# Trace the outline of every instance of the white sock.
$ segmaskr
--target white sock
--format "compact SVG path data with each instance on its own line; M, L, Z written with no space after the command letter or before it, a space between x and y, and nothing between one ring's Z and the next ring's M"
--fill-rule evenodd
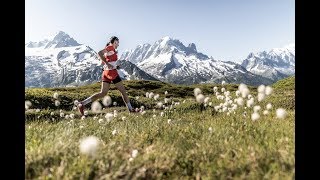
M130 102L128 102L127 105L128 109L131 110L132 110L132 107Z
M90 97L86 99L81 102L83 105L83 106L91 102L92 101L91 97Z

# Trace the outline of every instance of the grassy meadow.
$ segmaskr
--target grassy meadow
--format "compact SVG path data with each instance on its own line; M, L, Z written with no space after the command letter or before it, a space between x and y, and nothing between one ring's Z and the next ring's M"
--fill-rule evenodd
M251 116L254 112L253 106L246 107L247 98L243 98L245 103L232 109L232 104L238 104L234 101L239 84L200 84L189 86L170 84L161 82L137 80L131 81L123 81L133 106L145 108L144 112L129 114L124 105L120 92L112 85L108 94L117 105L104 106L101 99L99 101L103 108L100 112L94 112L90 109L91 104L86 105L87 115L83 120L74 104L74 100L82 100L94 93L100 91L100 83L74 88L30 88L25 90L25 99L33 104L25 111L25 179L295 179L295 80L293 76L270 85L274 91L262 101L257 100L258 92L257 87L247 86L254 99L254 107L259 105L261 109L256 111L260 117L253 121ZM93 136L99 140L92 156L81 153L80 144L83 138ZM232 102L224 113L221 107L218 111L216 107L225 102L225 99L218 99L213 89L216 86L220 95L224 95L220 88L230 92ZM199 88L204 97L209 97L206 103L197 103L194 93L194 88ZM286 116L282 119L277 118L277 108L285 108ZM158 99L146 97L146 92L160 95ZM267 114L263 114L268 103L272 103L272 107ZM159 101L164 105L159 109ZM53 97L54 93L58 93L58 97ZM105 116L112 113L112 117ZM56 100L60 103L57 107Z

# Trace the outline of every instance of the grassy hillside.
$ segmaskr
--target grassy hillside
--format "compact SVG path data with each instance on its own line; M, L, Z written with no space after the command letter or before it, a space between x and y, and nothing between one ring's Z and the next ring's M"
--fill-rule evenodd
M109 94L119 106L107 107L100 113L93 113L88 106L89 116L82 120L77 110L72 110L74 99L82 99L100 90L100 84L94 84L77 88L26 89L26 100L30 100L33 104L30 110L26 111L26 158L25 162L27 179L47 178L60 179L198 179L295 179L294 136L295 123L294 96L294 76L280 81L272 85L273 93L261 102L255 101L255 105L261 105L260 118L256 121L251 121L251 115L254 109L240 106L232 113L220 112L215 111L213 107L225 101L218 100L213 93L213 87L218 86L220 91L222 85L206 84L188 86L176 85L153 81L124 81L125 86L135 106L145 105L146 113L129 114L123 106L121 97L119 92L112 87ZM79 152L80 139L93 135L99 139L100 144L95 157L91 158ZM210 97L211 106L196 103L193 91L195 87L199 87L204 95ZM284 119L276 119L276 109L281 107L286 109L287 115ZM154 108L158 101L164 102L164 98L170 98L170 102L164 104L169 108L166 110ZM224 86L234 99L238 85L229 84ZM146 92L158 93L161 97L157 100L144 97ZM61 105L56 108L53 96L53 92L58 92ZM273 106L268 115L262 115L267 103L272 103ZM113 113L115 109L118 113L110 121L105 118L106 113ZM75 114L75 119L60 117L60 111L66 115ZM251 94L256 98L257 88L249 87ZM138 150L138 154L134 159L131 155L133 150ZM163 93L168 90L167 96Z

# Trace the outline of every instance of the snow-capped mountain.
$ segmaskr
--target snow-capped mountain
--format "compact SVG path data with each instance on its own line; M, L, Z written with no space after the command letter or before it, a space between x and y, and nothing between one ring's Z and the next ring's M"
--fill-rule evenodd
M276 48L272 49L268 52L264 51L263 52L251 53L248 56L244 61L243 59L242 66L243 66L249 71L253 73L274 80L272 81L276 81L295 74L295 44L290 44L282 48Z
M247 71L245 68L238 64L233 62L227 62L216 60L204 54L197 52L197 48L193 42L186 46L178 40L167 36L155 42L153 45L148 44L140 45L133 50L124 52L120 57L135 64L140 68L151 75L160 80L172 83L181 84L208 83L210 82L219 83L224 80L230 83L245 83L251 85L269 84L273 82L266 78L259 76Z
M88 46L79 43L64 32L61 31L52 37L39 42L30 42L25 45L25 87L49 87L72 86L76 86L88 84L95 82L100 81L102 72L101 62L98 57L96 52ZM119 61L121 68L118 72L123 79L136 79L157 80L145 72L144 72L133 64L126 62Z

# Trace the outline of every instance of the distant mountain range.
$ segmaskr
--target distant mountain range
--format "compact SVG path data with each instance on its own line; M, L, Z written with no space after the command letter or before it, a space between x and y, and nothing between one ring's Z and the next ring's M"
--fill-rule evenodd
M250 53L248 57L240 64L234 62L217 60L197 51L196 45L193 42L186 46L180 41L166 36L157 41L153 44L145 44L137 46L135 49L125 51L119 56L122 69L118 70L120 75L123 79L134 79L159 80L172 83L181 84L210 83L221 83L223 80L229 83L244 83L250 85L270 84L280 79L294 74L295 60L295 56L294 43L282 48L275 48L268 52ZM64 32L60 31L52 38L37 42L30 42L25 45L25 71L26 87L43 87L76 86L89 84L100 80L102 71L101 61L97 57L97 53L90 47L79 43Z

